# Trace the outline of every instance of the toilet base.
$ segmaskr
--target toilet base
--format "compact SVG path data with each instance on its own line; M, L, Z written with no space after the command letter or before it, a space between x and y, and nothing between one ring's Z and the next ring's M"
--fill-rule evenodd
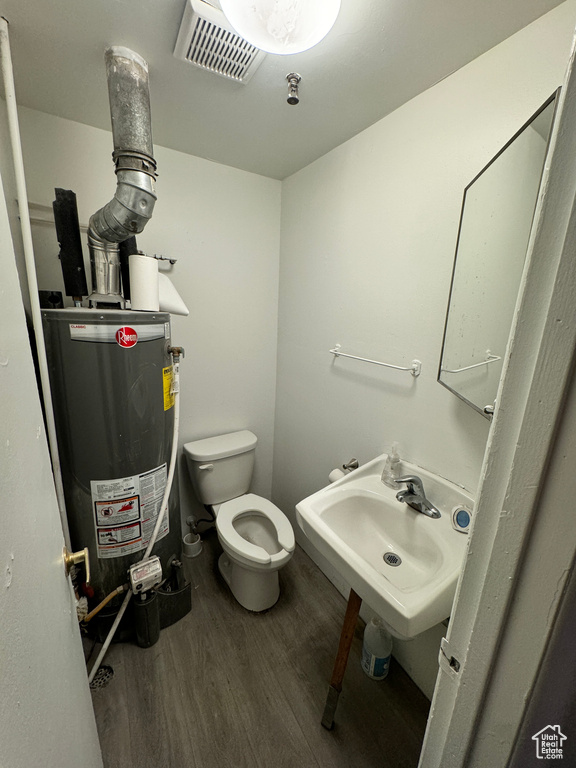
M219 571L230 588L235 599L246 609L255 612L259 612L269 609L277 602L280 593L279 584L278 570L271 571L261 570L250 570L235 562L224 552L219 556L218 565Z

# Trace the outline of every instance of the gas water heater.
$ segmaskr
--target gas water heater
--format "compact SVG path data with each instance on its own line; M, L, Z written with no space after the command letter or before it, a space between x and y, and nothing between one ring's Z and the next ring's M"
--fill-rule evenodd
M172 444L173 426L172 362L170 354L170 315L166 313L148 313L119 310L70 308L61 310L44 310L42 314L66 505L72 545L76 550L88 546L95 598L98 602L126 580L129 566L142 558L155 525L166 485ZM179 556L181 547L180 518L176 480L173 485L167 513L154 549L165 569L171 555Z
M134 594L129 618L121 625L126 637L134 626L137 643L146 648L156 642L161 627L168 626L190 610L190 586L182 575L180 520L173 440L177 440L178 374L181 349L170 346L170 314L161 311L158 292L155 306L140 306L129 290L137 285L136 275L130 273L130 258L142 255L134 242L151 217L156 199L156 166L152 145L148 65L137 53L115 45L105 52L114 149L113 156L117 183L114 197L90 217L87 230L92 289L88 297L75 192L57 189L54 210L66 294L73 299L75 307L42 311L46 354L68 525L73 550L89 550L91 577L88 592L94 603L84 620L96 636L108 633L89 678L91 682Z

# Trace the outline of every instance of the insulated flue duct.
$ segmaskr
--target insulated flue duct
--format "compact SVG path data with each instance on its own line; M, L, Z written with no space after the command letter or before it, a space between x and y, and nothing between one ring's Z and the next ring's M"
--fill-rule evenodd
M90 218L88 240L90 253L93 293L89 299L94 303L121 303L120 282L120 264L118 244L141 232L151 217L156 199L155 189L156 165L153 155L151 124L148 65L137 53L123 47L115 46L108 49L105 54L114 148L113 157L117 179L117 188L113 199Z

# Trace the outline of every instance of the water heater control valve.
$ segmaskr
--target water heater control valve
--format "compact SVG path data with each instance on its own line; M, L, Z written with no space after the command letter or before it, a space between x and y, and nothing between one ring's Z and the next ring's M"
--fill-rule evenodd
M162 580L162 566L159 557L153 556L146 560L133 564L129 569L129 578L132 591L134 596L143 593L159 585Z

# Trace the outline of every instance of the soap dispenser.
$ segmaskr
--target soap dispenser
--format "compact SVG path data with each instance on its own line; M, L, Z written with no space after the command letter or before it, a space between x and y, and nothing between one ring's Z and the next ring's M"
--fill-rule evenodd
M398 453L398 443L394 442L390 451L386 459L381 478L382 482L389 487L395 490L398 490L398 485L395 480L400 476L400 459Z

